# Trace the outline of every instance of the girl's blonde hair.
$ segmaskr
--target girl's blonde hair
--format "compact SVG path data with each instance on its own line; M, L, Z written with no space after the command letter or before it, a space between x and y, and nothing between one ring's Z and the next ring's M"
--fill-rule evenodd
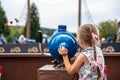
M90 24L86 24L81 26L78 28L78 35L77 33L78 40L80 38L84 40L84 42L90 45L91 46L98 44L99 39L99 32L98 28L94 25ZM97 39L93 39L92 37L92 33L93 33L98 36L98 38Z
M96 62L97 60L96 47L94 47L98 44L99 38L99 32L98 28L94 25L90 24L86 24L84 25L83 25L79 27L77 36L78 38L83 40L85 43L94 48L94 56ZM102 77L101 76L101 73L99 68L98 67L97 65L97 70L98 78ZM98 37L93 37L93 35L97 36Z

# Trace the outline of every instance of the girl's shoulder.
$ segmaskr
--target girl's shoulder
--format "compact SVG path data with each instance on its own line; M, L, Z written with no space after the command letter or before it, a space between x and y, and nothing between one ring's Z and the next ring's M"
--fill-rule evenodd
M94 51L93 47L89 47L83 51L82 54L83 54L88 57L92 56L94 52Z
M94 57L94 48L92 47L88 47L88 48L84 50L79 53L76 54L76 58L77 57L81 54L84 54L87 58L92 57ZM100 47L96 47L96 51L98 55L103 55L102 49Z
M103 52L101 48L100 47L96 47L96 51L98 55L103 55Z
M101 51L103 50L99 47L96 47L96 50Z

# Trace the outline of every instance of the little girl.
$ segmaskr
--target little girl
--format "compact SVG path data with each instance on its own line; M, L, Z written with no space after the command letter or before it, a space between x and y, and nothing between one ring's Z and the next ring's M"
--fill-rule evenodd
M66 69L69 74L73 74L77 72L78 72L79 76L79 80L103 80L104 70L104 59L102 51L98 46L97 48L97 44L99 39L99 32L96 26L95 26L91 24L86 24L81 26L80 26L78 30L78 44L81 46L82 50L82 51L77 57L73 64L70 63L68 56L69 51L64 47L63 46L58 49L59 54L62 55L63 59Z

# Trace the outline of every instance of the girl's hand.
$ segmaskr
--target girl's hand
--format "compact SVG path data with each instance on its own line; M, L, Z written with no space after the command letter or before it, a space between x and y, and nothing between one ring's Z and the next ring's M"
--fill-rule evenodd
M68 52L67 48L66 48L63 46L61 46L58 50L59 54L63 56L69 55L68 54Z

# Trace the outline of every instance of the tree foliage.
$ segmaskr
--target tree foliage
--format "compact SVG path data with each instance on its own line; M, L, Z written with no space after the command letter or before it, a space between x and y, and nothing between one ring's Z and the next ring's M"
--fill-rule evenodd
M110 37L115 38L116 33L117 29L117 20L112 20L114 21L110 20L109 20L105 22L101 22L98 26L99 26L100 34L101 39L103 37L107 38L108 36L112 36Z
M7 23L8 22L5 12L2 7L1 4L1 0L0 2L0 32L3 33L7 38L9 36L10 32L10 31L9 27L5 27L5 23Z
M38 30L42 30L40 29L40 25L39 21L40 23L39 18L39 13L36 5L34 4L36 3L32 3L30 10L30 38L33 39L37 40L38 42L39 38ZM25 33L24 33L26 36L26 26L25 29Z
M39 13L37 8L34 2L31 6L31 12L30 10L31 19L30 24L31 22L31 34L30 38L33 38L37 40L38 42L38 37L39 39L38 34L38 30L40 30L39 16Z

